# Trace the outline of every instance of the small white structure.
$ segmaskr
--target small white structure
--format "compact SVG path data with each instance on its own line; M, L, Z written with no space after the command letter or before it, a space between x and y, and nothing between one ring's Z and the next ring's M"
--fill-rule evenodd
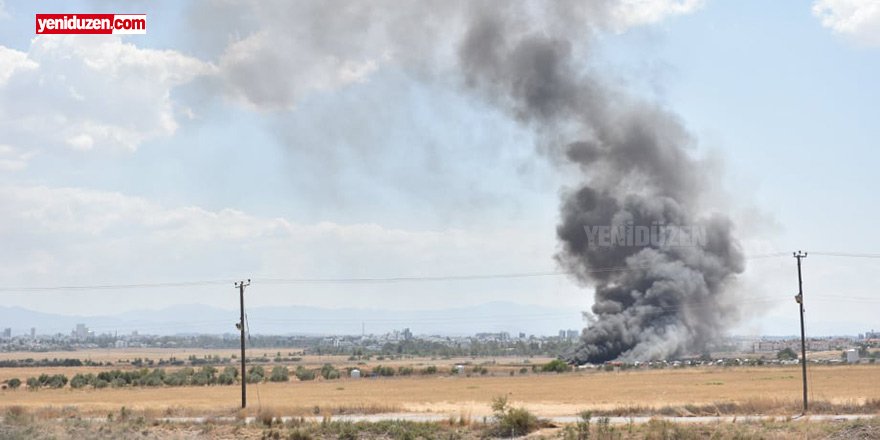
M350 377L353 379L357 379L361 377L361 371L358 369L352 369L350 372Z
M454 372L455 370L456 374L460 374L464 372L465 368L464 365L456 365L454 368Z
M860 358L859 359L859 354L857 350L855 349L850 349L846 350L846 362L849 363L858 363Z

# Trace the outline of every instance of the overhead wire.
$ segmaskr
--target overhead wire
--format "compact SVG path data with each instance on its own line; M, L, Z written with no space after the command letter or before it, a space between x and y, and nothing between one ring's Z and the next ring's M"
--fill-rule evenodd
M617 266L570 271L519 272L487 274L408 276L375 277L279 278L268 277L264 278L255 277L254 281L266 285L306 284L358 284L455 281L511 279L564 276L576 274L593 274L630 271L649 269L653 265L638 265L636 266ZM144 283L110 284L61 285L49 286L0 286L0 294L66 291L90 291L113 290L151 289L210 286L230 284L236 281L232 279ZM868 253L834 252L811 252L812 255L839 257L864 258L880 258L880 254ZM769 253L748 255L743 258L749 260L756 260L788 256L788 252L771 252Z
M420 276L364 277L300 278L254 278L260 284L293 284L330 283L334 284L365 283L427 282L442 281L461 281L526 278L571 275L575 273L571 271L544 271L542 272L522 272L487 274ZM22 293L54 291L123 290L153 288L193 287L215 285L222 285L234 283L235 279L205 280L170 282L114 284L36 286L0 286L0 293ZM621 266L586 269L578 272L583 274L643 270L652 267L651 265L641 265L637 266ZM759 259L786 256L785 251L772 253L751 255L744 257L748 259Z

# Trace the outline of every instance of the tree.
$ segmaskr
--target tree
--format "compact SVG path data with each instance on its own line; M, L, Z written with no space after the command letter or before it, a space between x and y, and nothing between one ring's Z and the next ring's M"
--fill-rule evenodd
M270 381L275 382L289 382L289 372L287 368L283 366L275 366L272 370L270 376Z
M793 360L798 358L798 355L790 348L788 347L779 351L777 354L777 359L782 360Z
M21 384L21 380L17 378L12 378L7 381L7 385L12 389L17 389Z
M571 366L564 361L560 359L555 359L546 364L542 366L541 370L544 372L552 372L559 373L566 372L571 370Z
M307 369L301 365L296 367L295 375L298 380L302 381L311 380L315 379L315 372L311 370Z
M27 386L29 390L34 390L34 391L39 389L41 384L40 383L39 379L35 377L28 377L26 381Z
M341 376L338 370L330 364L324 364L321 369L321 374L324 378L329 380L333 379L337 379Z
M80 373L75 374L70 381L70 386L75 389L82 388L90 383L86 376Z
M257 365L252 367L248 371L247 383L255 383L262 382L265 376L265 371L262 366Z

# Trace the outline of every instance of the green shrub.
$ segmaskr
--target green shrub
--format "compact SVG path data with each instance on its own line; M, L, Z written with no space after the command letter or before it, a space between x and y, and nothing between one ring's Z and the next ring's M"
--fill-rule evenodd
M265 371L263 367L259 365L253 366L248 370L247 383L258 383L263 381L265 376Z
M89 379L85 375L78 373L71 378L70 383L71 388L77 389L85 387L91 383Z
M559 359L555 359L544 365L540 368L544 372L551 372L560 373L567 372L571 370L571 366L563 360Z
M222 373L218 378L218 383L222 385L230 385L235 383L235 377L226 373Z
M315 380L316 374L314 371L307 369L301 365L296 368L295 375L298 380L302 381Z
M287 368L283 366L276 366L272 369L269 380L273 382L289 382L289 372Z
M16 378L12 378L7 381L7 385L12 389L17 389L21 384L22 383L20 379Z
M492 409L494 413L495 423L493 430L497 436L522 436L537 429L539 425L537 417L524 408L512 408L508 406L508 401L506 396L500 396L493 399L492 405Z
M321 376L328 380L333 379L337 379L341 376L339 371L334 367L330 364L324 364L321 369Z
M237 367L231 366L226 366L224 369L223 374L229 375L230 376L234 379L238 378L239 374L239 370Z
M393 367L378 365L373 370L373 375L380 376L390 377L395 375L395 371Z

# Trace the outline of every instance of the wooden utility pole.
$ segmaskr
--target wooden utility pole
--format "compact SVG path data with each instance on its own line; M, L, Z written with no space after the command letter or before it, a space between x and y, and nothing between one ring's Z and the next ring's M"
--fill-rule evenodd
M807 363L805 337L804 314L803 292L802 281L801 260L807 257L807 253L801 251L797 251L793 255L797 260L799 293L795 298L797 303L799 304L800 314L801 346L802 350L801 362L802 366L803 390L803 413L806 414L808 407L807 378Z
M246 369L245 338L245 322L244 295L244 291L245 287L250 285L250 278L247 282L241 281L234 285L239 289L240 297L240 320L236 326L240 331L241 343L241 407L246 409L246 384L247 380Z

